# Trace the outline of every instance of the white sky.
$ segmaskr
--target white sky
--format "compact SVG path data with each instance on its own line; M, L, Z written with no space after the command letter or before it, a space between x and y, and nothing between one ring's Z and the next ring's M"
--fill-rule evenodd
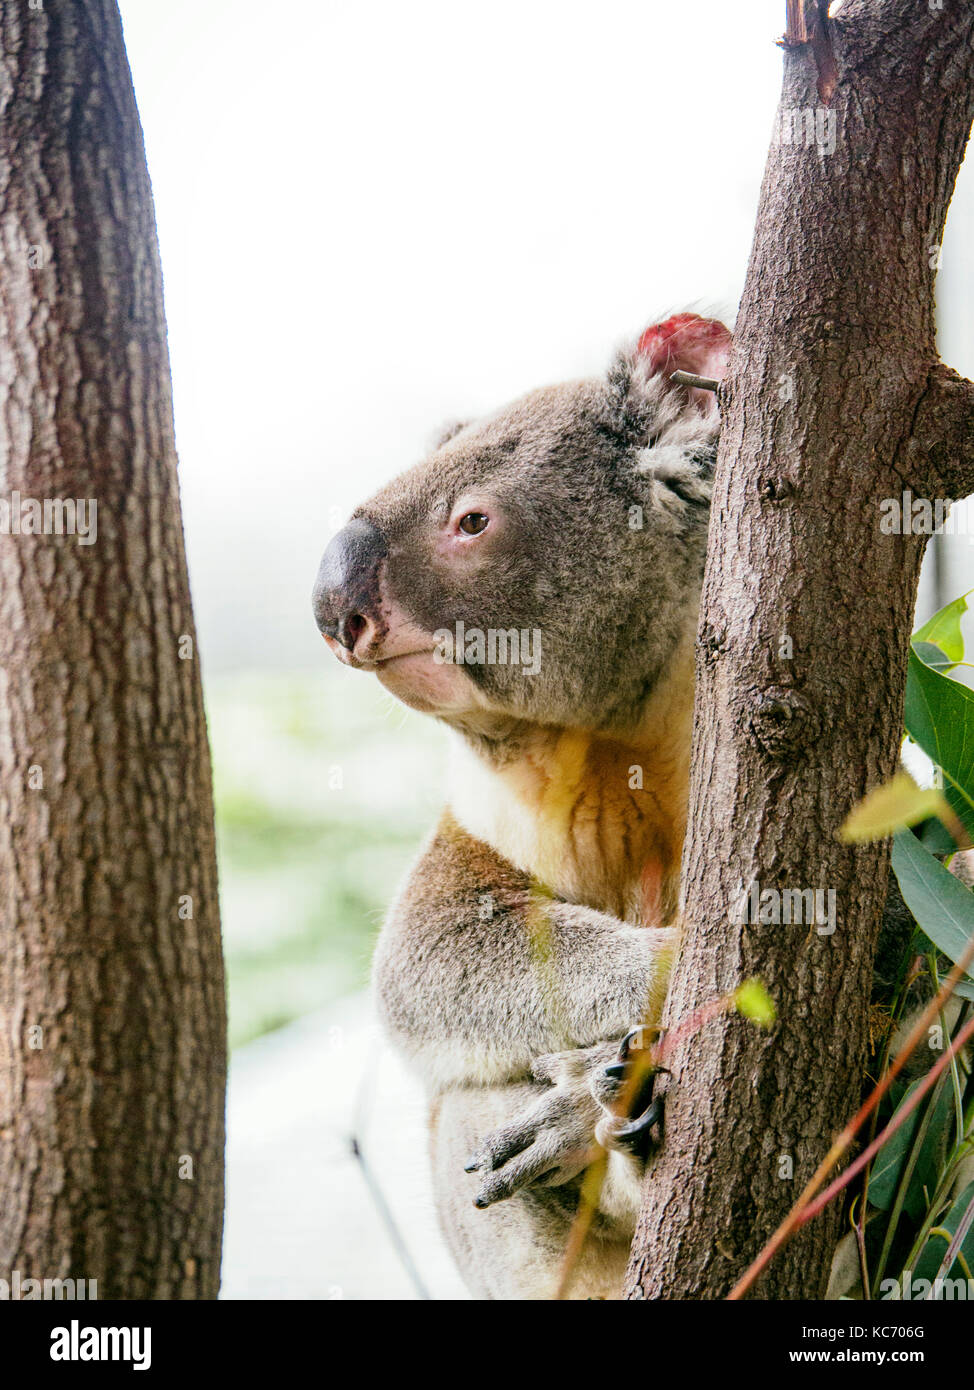
M443 419L490 409L538 384L603 368L617 343L666 310L694 303L732 316L743 281L759 185L780 85L784 0L698 0L681 6L647 0L491 0L491 4L330 0L120 0L155 194L166 285L185 520L205 666L319 664L321 648L310 614L310 587L333 520L418 456ZM972 371L974 189L964 185L964 235L944 244L944 355L961 370Z

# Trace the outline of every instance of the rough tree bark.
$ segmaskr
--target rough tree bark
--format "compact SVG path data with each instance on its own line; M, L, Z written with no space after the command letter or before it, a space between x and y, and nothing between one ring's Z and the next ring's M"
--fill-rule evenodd
M223 1198L225 1014L209 760L179 508L167 345L153 209L138 118L115 0L61 0L36 8L22 0L0 0L0 323L0 498L19 520L27 499L96 499L97 541L83 545L69 535L0 534L0 1277L97 1279L100 1298L210 1298L218 1290Z
M755 975L765 979L780 1017L768 1035L734 1016L707 1025L675 1053L664 1148L650 1175L629 1273L630 1297L724 1298L789 1209L855 1105L861 1084L872 964L887 876L887 847L840 845L834 832L854 802L895 770L901 729L907 652L924 538L881 534L879 503L909 490L926 498L961 497L974 490L974 388L939 364L935 348L933 281L946 210L974 116L974 5L920 0L848 0L830 21L826 3L789 4L783 88L727 381L721 393L723 425L699 635L690 824L684 858L684 939L667 1009L671 1021ZM753 1291L759 1299L823 1296L839 1212L818 1218L779 1253ZM834 889L839 926L832 937L807 926L733 925L728 912L755 879L762 889ZM794 1161L793 1181L778 1176L785 1154Z

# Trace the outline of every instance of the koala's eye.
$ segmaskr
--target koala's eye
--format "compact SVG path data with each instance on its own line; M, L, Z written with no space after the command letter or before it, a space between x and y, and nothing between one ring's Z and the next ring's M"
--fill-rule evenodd
M478 535L486 529L489 519L484 513L474 511L468 513L461 517L458 523L459 530L469 535Z

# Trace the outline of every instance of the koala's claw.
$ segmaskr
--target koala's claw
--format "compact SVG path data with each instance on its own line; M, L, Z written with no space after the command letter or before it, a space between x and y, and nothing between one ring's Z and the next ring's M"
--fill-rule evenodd
M654 1146L652 1131L658 1125L662 1131L664 1109L662 1097L654 1096L655 1080L661 1074L669 1074L668 1069L651 1065L646 1054L652 1044L647 1040L645 1028L637 1028L630 1031L621 1042L617 1058L604 1067L600 1076L594 1081L593 1090L603 1107L616 1113L604 1118L597 1128L597 1137L604 1146L624 1150L645 1161Z
M654 1145L651 1131L658 1125L662 1134L664 1106L662 1097L655 1097L641 1114L618 1127L613 1129L612 1138L614 1146L624 1148L645 1161Z
M642 1026L630 1030L622 1040L619 1048L618 1059L604 1068L606 1076L621 1080L630 1074L633 1053L644 1051L652 1045L647 1039L646 1035L650 1031L657 1033L657 1039L662 1036L665 1030L659 1029L649 1030Z
M564 1184L577 1176L599 1155L600 1147L620 1151L644 1161L653 1147L652 1130L662 1124L663 1100L653 1094L655 1078L666 1069L651 1066L652 1049L661 1030L636 1027L617 1046L610 1044L537 1058L531 1067L535 1080L549 1083L546 1089L508 1124L487 1134L465 1165L466 1173L480 1173L481 1183L473 1204L481 1210L528 1187Z

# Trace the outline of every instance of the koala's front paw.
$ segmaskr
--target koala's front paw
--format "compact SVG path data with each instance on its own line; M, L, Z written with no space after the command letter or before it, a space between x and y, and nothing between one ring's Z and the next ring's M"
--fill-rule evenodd
M594 1134L601 1110L589 1084L593 1068L602 1069L610 1062L616 1050L614 1046L548 1055L537 1060L531 1069L536 1080L550 1082L552 1087L505 1126L488 1134L466 1166L466 1172L480 1172L485 1176L473 1204L483 1209L531 1184L553 1186L566 1183L583 1171L600 1152Z
M627 1152L645 1162L656 1142L653 1131L658 1127L661 1137L663 1118L663 1100L654 1095L655 1080L666 1069L654 1065L652 1051L662 1030L642 1028L632 1029L622 1041L617 1055L610 1063L593 1074L591 1082L592 1093L604 1112L596 1127L596 1139L602 1147Z

